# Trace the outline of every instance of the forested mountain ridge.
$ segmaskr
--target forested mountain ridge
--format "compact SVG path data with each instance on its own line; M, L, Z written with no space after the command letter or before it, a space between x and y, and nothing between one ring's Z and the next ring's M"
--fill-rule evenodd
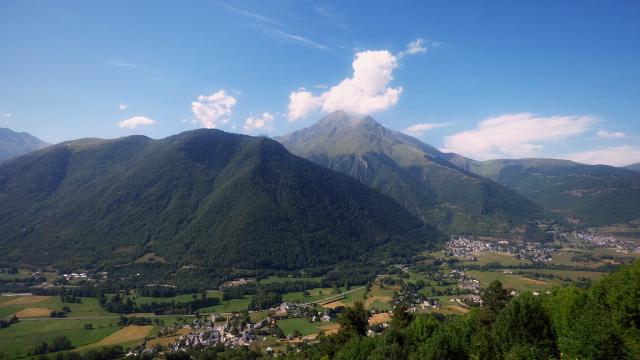
M341 174L321 167L287 152L283 146L272 140L202 129L187 132L159 140L133 136L112 140L85 139L63 143L4 163L0 169L0 260L33 264L53 264L62 262L78 265L126 263L147 252L154 252L174 264L251 268L262 267L292 269L347 260L381 251L406 254L423 248L442 239L439 232L418 220L393 200Z
M640 219L640 173L626 169L603 165L586 165L566 160L546 159L504 159L481 161L472 160L456 154L447 154L450 161L462 169L496 181L520 193L541 206L566 218L575 223L587 226L599 226L627 222Z
M441 151L412 137L387 129L369 117L358 118L341 111L337 111L328 115L311 127L277 138L290 151L323 166L345 173L392 197L425 222L433 224L448 233L461 234L491 235L508 233L525 224L550 220L551 216L540 207L519 194L492 181L463 170L451 164Z
M49 146L49 144L25 132L15 132L7 128L0 128L0 163L11 158L18 156Z

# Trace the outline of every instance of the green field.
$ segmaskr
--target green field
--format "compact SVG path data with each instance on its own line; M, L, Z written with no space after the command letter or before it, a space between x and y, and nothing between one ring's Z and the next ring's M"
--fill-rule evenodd
M320 332L321 329L313 323L312 323L305 319L301 318L297 318L293 319L288 319L278 320L277 324L287 336L292 334L294 330L298 330L303 336L311 334Z
M221 301L221 304L215 306L203 308L199 309L200 313L212 313L237 312L247 310L249 305L251 302L251 296L247 295L242 299L233 299L225 301Z
M283 295L283 300L291 302L312 302L321 300L335 295L335 291L331 288L315 288L308 290L309 296L305 297L303 292L291 292Z
M538 290L538 291L543 290L557 284L557 282L553 282L536 280L516 275L505 274L501 271L480 271L472 270L466 272L479 281L481 287L486 287L492 280L499 280L505 288L510 288L520 292Z
M486 251L487 252L475 253L474 254L478 261L470 261L463 258L459 258L461 263L471 265L485 265L491 263L499 263L503 265L512 265L527 264L531 264L531 261L526 259L518 259L512 255L501 253Z
M61 310L63 306L68 306L72 311L66 316L71 317L82 317L93 316L114 315L103 310L99 304L97 298L82 298L82 303L78 304L72 303L62 303L59 296L52 296L42 301L29 304L25 304L5 305L5 303L17 298L16 296L0 296L0 318L5 318L24 309L31 308L42 308L54 310Z
M364 301L364 295L366 292L366 288L362 287L348 294L347 293L345 298L341 300L344 304L348 306L352 306L355 301Z
M189 302L193 300L193 294L183 294L172 297L148 297L135 295L130 297L138 304L147 304L153 302L159 303L182 302ZM215 297L212 292L207 292L207 297ZM199 294L195 294L196 299L200 299L202 294L198 293ZM221 295L218 297L221 298Z
M259 280L259 284L280 283L286 282L301 281L314 282L318 282L322 280L322 277L306 277L302 278L298 277L283 277L271 276L264 279Z
M531 270L523 269L519 269L517 270L513 270L514 273L525 272L537 273L546 274L552 274L558 277L563 278L568 278L573 281L577 281L581 278L585 278L589 279L593 281L597 280L606 275L608 273L589 271L583 271L563 270L541 269L529 269Z
M8 328L0 329L0 352L12 357L16 357L25 355L37 345L45 341L50 343L55 337L63 335L67 337L71 342L76 347L96 342L121 329L117 325L117 319L69 319L63 320L19 321ZM95 328L91 330L85 330L84 325L90 323Z

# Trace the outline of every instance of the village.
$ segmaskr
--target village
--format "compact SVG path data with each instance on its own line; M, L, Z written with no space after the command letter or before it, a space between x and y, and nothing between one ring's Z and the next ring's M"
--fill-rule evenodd
M489 251L513 256L518 259L526 259L536 263L543 263L550 262L553 255L559 250L537 242L530 242L524 243L501 240L494 242L475 240L460 236L452 236L447 243L447 247L445 251L445 255L459 257L472 261L476 261L477 259L474 254L480 252Z

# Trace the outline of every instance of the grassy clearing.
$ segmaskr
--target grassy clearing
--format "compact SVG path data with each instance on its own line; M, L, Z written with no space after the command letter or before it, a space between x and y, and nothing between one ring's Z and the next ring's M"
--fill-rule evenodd
M277 324L287 336L291 335L294 330L298 330L303 336L320 332L321 329L314 323L309 322L305 319L295 318L297 319L288 319L278 320Z
M0 303L0 318L5 318L26 309L40 309L61 310L63 306L68 306L72 311L66 316L72 318L79 317L113 315L100 307L98 299L94 298L82 298L81 304L71 303L62 303L59 297L55 296L48 297L30 296L12 296L11 300Z
M470 261L463 258L459 258L462 263L472 265L485 265L491 263L499 263L503 265L510 265L531 264L531 261L526 259L518 259L512 255L494 252L487 251L485 252L474 253L474 255L477 259L477 261Z
M233 299L221 302L221 304L214 306L200 309L200 313L210 313L217 312L215 313L233 312L237 312L247 310L251 302L251 296L249 295L241 299Z
M384 289L379 286L375 286L367 293L367 297L365 301L365 306L369 309L388 310L391 308L389 303L392 301L394 293L393 289Z
M581 278L586 278L595 281L608 274L603 272L584 271L562 270L540 269L532 269L530 270L513 270L514 273L522 272L526 272L546 274L551 274L561 278L568 278L572 281L577 281Z
M486 287L492 280L500 280L505 288L511 288L520 292L527 291L542 290L548 288L557 283L555 282L542 281L528 278L516 275L505 274L500 271L479 271L474 270L466 272L480 282L481 287Z
M336 294L334 289L330 288L316 288L308 290L309 296L304 296L304 292L291 292L283 295L283 300L293 302L313 302L325 299L330 297Z
M365 301L364 296L367 290L363 287L355 291L345 295L347 296L343 299L341 301L348 306L352 306L355 301Z
M70 339L73 345L77 347L89 344L94 343L112 334L120 329L117 325L117 319L72 320L67 320L19 321L8 328L0 329L0 351L11 357L16 357L24 355L33 349L37 345L43 342L51 342L55 337L63 335ZM84 329L84 324L92 324L93 330L87 330Z
M195 295L197 300L201 298L201 294L183 294L172 297L148 297L135 295L130 297L138 304L147 304L153 302L159 303L182 302L189 302L194 300L193 295ZM214 297L210 296L208 292L206 297Z
M263 279L259 280L259 283L262 284L279 283L296 281L317 282L321 281L323 277L308 277L304 278L290 277L284 277L270 276L270 277Z
M110 346L142 341L145 337L149 336L153 328L150 324L145 326L128 326L121 329L98 341L78 348L77 351L82 351L91 348L106 346Z

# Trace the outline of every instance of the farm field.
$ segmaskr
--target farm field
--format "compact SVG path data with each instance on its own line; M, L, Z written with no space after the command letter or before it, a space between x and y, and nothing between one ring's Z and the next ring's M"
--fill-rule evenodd
M141 341L146 337L150 335L154 327L153 325L137 326L131 325L114 332L100 340L81 347L76 348L78 351L82 351L91 348L106 346L118 345Z
M36 316L45 315L42 317L48 317L51 310L61 310L63 306L68 306L72 311L66 316L72 318L79 317L91 317L96 316L115 315L107 312L101 308L96 298L81 298L82 303L63 303L59 296L42 296L26 295L24 296L0 296L0 318L5 318L20 312L27 311L27 315ZM44 314L44 310L48 310L48 314Z
M312 302L320 300L327 298L336 294L333 288L315 288L308 290L309 296L304 297L304 292L291 292L283 295L283 301L296 302Z
M544 281L527 278L522 276L505 274L501 271L482 271L473 270L466 272L479 281L481 287L486 287L492 280L500 280L505 288L511 288L521 292L526 291L543 290L559 283L555 282Z
M297 330L304 336L320 332L321 328L314 323L312 323L305 319L301 318L295 318L293 319L288 319L278 320L277 325L283 330L284 334L288 336L292 334L294 330Z
M232 299L223 301L218 305L209 307L201 308L199 313L211 313L215 312L217 313L232 312L236 312L246 310L251 302L251 295L247 295L242 299Z
M519 269L517 270L513 269L514 274L522 272L529 272L533 273L550 274L562 278L567 278L573 281L577 281L581 278L586 278L595 281L608 274L603 272L585 271L563 270L541 269Z
M322 277L306 277L302 278L298 277L283 277L271 276L264 279L259 280L260 285L261 284L280 283L290 281L290 282L295 281L318 282L322 280Z
M16 357L21 355L25 355L37 345L43 342L51 342L55 337L63 335L67 337L74 346L78 347L99 341L115 332L120 330L116 319L67 319L63 320L23 320L11 325L9 328L0 329L0 352L12 357ZM92 324L93 330L85 330L84 324Z
M503 265L519 265L524 264L528 265L531 264L531 261L526 259L518 259L512 255L501 253L489 251L485 251L472 254L477 258L477 261L470 261L466 259L462 258L458 258L461 263L471 265L484 265L492 263L499 263Z

